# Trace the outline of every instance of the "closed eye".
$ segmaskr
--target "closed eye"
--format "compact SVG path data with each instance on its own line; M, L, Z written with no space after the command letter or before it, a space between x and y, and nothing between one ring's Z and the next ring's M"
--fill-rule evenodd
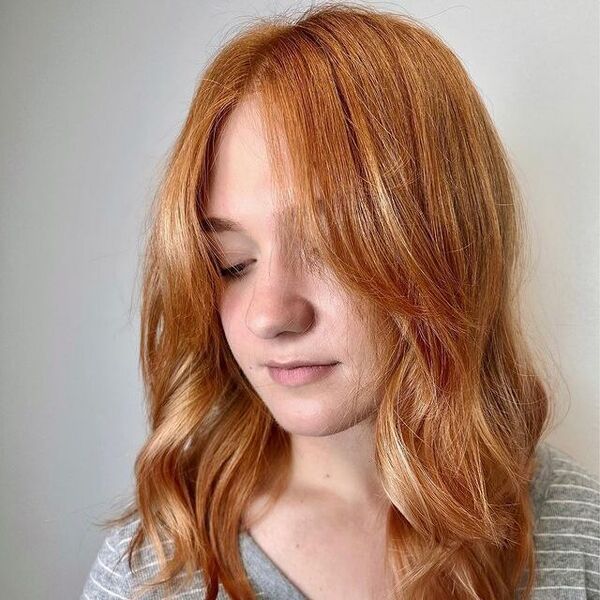
M221 268L219 269L221 277L228 279L238 279L244 276L243 269L245 265L242 263L238 264L231 266L233 267Z

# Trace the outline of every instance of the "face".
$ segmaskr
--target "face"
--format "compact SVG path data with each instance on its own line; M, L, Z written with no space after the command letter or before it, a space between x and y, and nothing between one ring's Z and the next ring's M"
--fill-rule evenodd
M240 368L280 426L290 433L308 436L322 436L340 432L372 416L378 400L367 376L372 372L375 352L351 300L327 270L319 268L320 274L294 271L286 264L276 235L274 217L275 195L257 107L253 100L245 100L229 117L219 138L205 210L207 217L235 221L239 230L211 233L220 252L219 262L224 278L224 289L219 308L219 314L229 347ZM298 361L315 365L332 365L280 370L267 366L272 361L283 363Z

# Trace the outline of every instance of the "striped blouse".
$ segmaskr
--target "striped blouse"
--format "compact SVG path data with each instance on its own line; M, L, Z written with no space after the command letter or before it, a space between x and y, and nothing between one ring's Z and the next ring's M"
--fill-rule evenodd
M536 520L534 533L537 573L533 600L600 600L600 484L598 479L572 457L547 442L540 442L537 451L539 458L538 467L531 483L531 490ZM131 600L136 586L152 577L158 571L158 561L151 546L147 544L140 549L142 561L130 572L126 558L127 545L139 521L135 519L124 526L109 531L92 566L81 595L81 600ZM241 555L248 576L258 598L265 600L308 600L303 593L269 557L246 531L242 531L239 538ZM197 572L192 583L171 596L174 600L202 600L204 588L201 573ZM165 597L155 590L140 596L140 600L158 600ZM220 585L218 600L226 600L230 598ZM521 593L517 590L517 600Z

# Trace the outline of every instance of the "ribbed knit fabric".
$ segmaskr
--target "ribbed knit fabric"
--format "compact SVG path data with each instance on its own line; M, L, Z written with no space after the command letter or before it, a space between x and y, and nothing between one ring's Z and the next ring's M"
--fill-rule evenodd
M536 519L534 538L536 549L537 578L533 600L600 600L600 483L589 471L569 455L546 442L537 445L538 467L530 486ZM126 552L128 543L139 522L133 519L129 524L109 531L92 566L81 596L81 600L131 600L135 586L151 578L158 570L157 557L149 543L140 548L142 562L132 571L127 568ZM241 532L239 538L241 555L248 576L258 598L265 600L307 600L306 596L293 584L247 532ZM200 572L196 572L192 584L170 596L175 600L201 600L205 597L203 580ZM141 595L140 600L161 600L167 596L156 590ZM217 599L225 600L229 598L221 586ZM521 598L518 590L516 599Z

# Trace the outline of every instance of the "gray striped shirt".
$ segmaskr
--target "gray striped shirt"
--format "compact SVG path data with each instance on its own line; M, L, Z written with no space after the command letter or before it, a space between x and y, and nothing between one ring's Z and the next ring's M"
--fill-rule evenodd
M538 444L539 465L531 485L531 490L536 520L534 536L537 571L534 600L600 600L600 482L592 474L572 457L547 442ZM125 554L129 542L139 522L137 519L124 526L110 530L92 566L81 596L81 600L130 600L136 585L151 578L158 570L157 558L149 543L140 548L142 561L131 572L128 568ZM242 559L251 583L259 598L266 600L306 600L306 596L296 587L247 532L241 532L239 540ZM172 596L176 600L198 600L203 598L204 585L201 575L197 572L192 583ZM165 597L155 590L142 596L143 600L158 600ZM220 586L218 598L224 600L230 598Z

